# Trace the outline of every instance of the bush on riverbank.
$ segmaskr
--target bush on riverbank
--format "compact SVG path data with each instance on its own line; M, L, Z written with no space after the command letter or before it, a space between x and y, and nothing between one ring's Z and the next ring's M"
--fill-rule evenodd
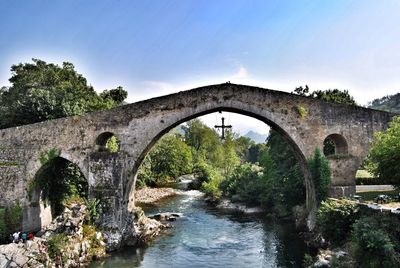
M359 204L349 200L336 200L330 199L321 203L317 218L317 225L323 236L332 246L339 246L347 252L346 256L340 259L334 258L332 262L332 267L365 267L369 268L386 267L399 267L400 263L400 230L398 227L399 220L397 215L391 214L386 214L372 210L360 207Z
M269 174L263 173L264 169L258 166L247 163L236 168L231 176L222 181L219 187L223 194L223 196L228 198L234 202L241 202L253 206L259 206L266 207L272 205L272 197L273 181Z
M359 217L359 209L357 204L351 201L345 199L341 200L334 200L330 199L325 201L322 201L319 209L317 215L317 222L320 229L324 238L328 239L331 242L336 245L341 245L339 244L346 242L343 238L348 236L351 230L352 225Z
M382 225L382 220L379 220L375 217L363 217L352 226L352 240L355 246L355 258L362 267L400 267L399 242L400 238L397 233L397 240L395 235L393 235L393 231L398 230L398 225L394 226ZM385 217L380 217L383 219L388 219ZM368 255L368 258L364 257Z

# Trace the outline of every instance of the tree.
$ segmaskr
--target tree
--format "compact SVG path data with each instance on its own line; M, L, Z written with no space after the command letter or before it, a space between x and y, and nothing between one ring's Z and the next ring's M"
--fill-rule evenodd
M122 102L121 99L126 97L127 93L120 87L113 90L107 91L103 94L104 98L96 93L92 86L88 85L87 81L82 75L77 73L72 63L64 62L61 66L43 61L38 59L33 59L33 63L20 63L11 67L12 76L9 80L12 85L8 88L4 87L0 89L0 128L10 127L38 122L67 116L78 115L96 110L107 109L114 107Z
M348 90L331 89L325 90L316 90L312 92L310 92L309 87L306 85L304 89L302 86L296 88L293 93L302 96L310 97L330 102L342 104L353 105L357 105L353 97L349 94Z
M224 176L227 176L232 173L235 167L240 164L240 162L239 158L236 153L235 148L235 141L232 132L227 132L223 144L223 159L221 169L222 167L223 172L222 172Z
M254 141L247 137L241 136L235 139L235 146L236 152L240 159L242 163L247 162L249 158L249 154L252 147L254 147L255 143ZM254 163L258 160L255 160L255 161L251 163ZM254 152L255 154L257 153L255 152Z
M193 148L193 157L195 162L200 161L207 161L211 163L215 166L221 166L223 159L223 151L222 144L217 132L205 125L202 121L198 119L194 119L186 123L186 126L181 127L185 131L184 138L187 145Z
M116 105L119 105L123 103L123 102L127 97L127 91L126 91L120 86L118 86L118 87L114 89L108 90L103 91L100 95L103 99L103 100L107 101L109 99L113 101Z
M370 108L391 112L396 113L400 113L400 93L397 93L397 94L385 96L379 99L376 99L371 102L368 103L368 107Z
M308 96L309 94L309 88L307 84L304 88L301 86L296 88L293 93L297 94L301 96Z
M318 202L325 200L327 198L330 181L330 169L328 160L323 156L318 148L317 148L312 158L308 160L308 164L310 169L312 179L314 183L316 198Z
M391 184L397 188L400 188L400 120L400 116L397 116L390 122L389 127L386 131L382 132L375 133L375 139L370 150L367 160L367 169L373 174L386 182Z
M318 90L314 91L311 96L317 99L319 99L330 102L342 104L353 105L357 105L354 99L349 93L346 89L342 91L337 89L330 90L332 89L329 89L324 91Z
M204 150L208 152L211 152L219 142L219 138L217 133L212 129L207 126L199 119L195 119L188 122L183 128L185 135L185 140L188 145L193 147L197 151Z
M267 147L268 149L262 152L259 159L259 163L264 167L270 165L268 162L270 158L273 161L276 175L274 179L274 199L276 203L284 205L287 209L289 209L296 205L299 205L305 202L305 196L306 192L304 184L304 175L301 170L297 159L290 144L278 133L271 129L267 142Z
M169 135L167 134L155 145L146 157L144 161L144 165L142 165L139 171L139 180L141 184L148 182L150 183L161 184L169 180L175 179L182 175L192 173L192 154L189 146L176 135Z

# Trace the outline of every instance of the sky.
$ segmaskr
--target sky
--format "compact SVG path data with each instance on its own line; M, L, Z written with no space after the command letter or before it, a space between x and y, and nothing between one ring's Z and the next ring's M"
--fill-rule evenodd
M142 1L126 0L63 0L8 1L0 0L0 86L8 86L11 65L36 58L60 64L64 61L72 62L76 68L98 91L123 86L129 93L128 102L133 102L200 86L227 82L245 84L290 92L300 85L307 85L312 89L347 89L360 105L364 105L375 98L400 92L400 1L351 0L317 1L222 0L163 0ZM250 129L265 133L269 129L258 121L234 115L225 115L236 130L242 133ZM204 118L211 126L219 121L214 114Z

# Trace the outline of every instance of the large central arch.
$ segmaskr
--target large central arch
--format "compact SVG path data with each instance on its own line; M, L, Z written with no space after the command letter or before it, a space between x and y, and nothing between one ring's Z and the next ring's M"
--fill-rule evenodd
M271 119L272 116L267 116L271 111L266 110L262 113L250 109L245 104L238 102L212 105L208 105L202 110L197 107L197 111L192 112L188 111L179 111L180 116L174 117L174 119L166 121L167 116L160 120L159 128L155 129L151 136L147 136L147 143L144 144L143 148L137 158L131 172L131 176L125 189L130 190L129 195L129 207L134 208L134 197L136 181L138 170L144 158L150 150L161 137L177 126L194 118L211 113L220 111L237 113L258 119L271 127L281 135L291 146L299 163L304 176L306 191L306 206L308 211L311 212L315 211L316 205L315 191L308 166L306 157L293 136L287 128L287 124L282 124L281 120ZM309 219L309 224L313 225L313 220L314 219ZM227 105L231 103L231 107ZM308 227L313 228L312 226Z

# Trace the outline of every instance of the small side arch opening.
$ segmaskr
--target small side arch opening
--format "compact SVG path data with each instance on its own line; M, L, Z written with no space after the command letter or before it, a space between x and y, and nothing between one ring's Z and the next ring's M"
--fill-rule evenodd
M44 155L41 156L42 167L38 170L29 186L29 192L31 204L39 208L40 208L41 220L43 226L43 220L47 218L48 221L61 214L64 209L64 202L71 198L88 198L88 182L78 165L62 157L55 151L51 150Z
M348 153L348 145L346 140L342 135L338 134L331 134L325 138L323 145L323 151L325 156L342 155L347 155Z
M101 133L96 139L96 143L97 149L99 152L107 152L114 153L119 151L119 140L115 134L111 132L103 132L105 133Z

